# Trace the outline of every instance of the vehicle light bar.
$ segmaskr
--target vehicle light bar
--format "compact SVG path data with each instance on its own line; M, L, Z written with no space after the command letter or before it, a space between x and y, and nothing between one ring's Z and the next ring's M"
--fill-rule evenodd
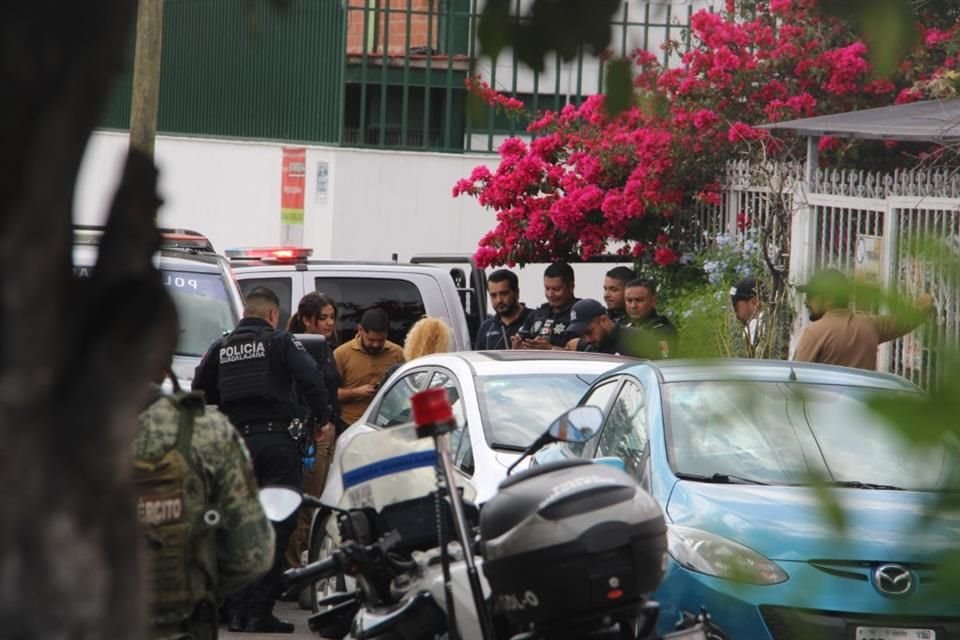
M314 250L304 247L282 246L280 247L250 247L229 249L224 252L229 259L237 261L257 261L275 263L286 263L305 262L312 254Z
M186 229L160 228L161 238L161 248L178 248L215 253L213 245L207 237L200 233ZM101 242L105 227L100 225L74 225L74 243L97 245Z
M179 229L160 229L161 233L161 246L167 248L179 248L194 249L204 251L214 252L214 248L208 238L194 231Z

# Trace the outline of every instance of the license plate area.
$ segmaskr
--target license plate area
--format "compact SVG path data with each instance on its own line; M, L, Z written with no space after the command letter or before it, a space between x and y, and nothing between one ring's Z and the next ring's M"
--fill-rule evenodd
M936 635L935 631L931 629L911 628L881 627L873 627L857 626L856 631L855 640L936 640Z

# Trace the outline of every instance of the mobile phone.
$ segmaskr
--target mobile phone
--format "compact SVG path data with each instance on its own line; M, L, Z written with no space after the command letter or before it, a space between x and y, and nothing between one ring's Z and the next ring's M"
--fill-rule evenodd
M527 327L522 327L517 331L517 336L522 340L528 340L532 338L532 335Z

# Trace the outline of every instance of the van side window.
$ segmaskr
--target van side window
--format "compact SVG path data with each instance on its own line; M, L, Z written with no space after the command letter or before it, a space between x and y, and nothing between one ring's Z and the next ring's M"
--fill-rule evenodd
M278 328L285 330L291 314L292 305L295 304L292 300L292 280L288 277L281 277L279 278L253 278L243 279L239 281L241 293L245 299L249 291L257 287L265 287L271 290L278 296L280 303L280 316Z
M330 296L336 301L338 314L337 327L340 343L344 344L354 338L359 320L367 309L379 307L385 310L390 318L390 327L387 338L396 343L402 345L411 326L426 314L424 303L418 287L410 281L399 279L351 277L316 277L315 282L315 289Z

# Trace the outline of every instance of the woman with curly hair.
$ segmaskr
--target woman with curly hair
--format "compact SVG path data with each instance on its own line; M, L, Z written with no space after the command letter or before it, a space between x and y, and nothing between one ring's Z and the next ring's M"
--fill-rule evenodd
M449 352L454 350L453 331L447 322L442 319L425 316L416 322L409 330L404 342L403 351L405 362L409 362L419 357L437 353ZM403 363L394 365L386 371L380 382L381 387Z

